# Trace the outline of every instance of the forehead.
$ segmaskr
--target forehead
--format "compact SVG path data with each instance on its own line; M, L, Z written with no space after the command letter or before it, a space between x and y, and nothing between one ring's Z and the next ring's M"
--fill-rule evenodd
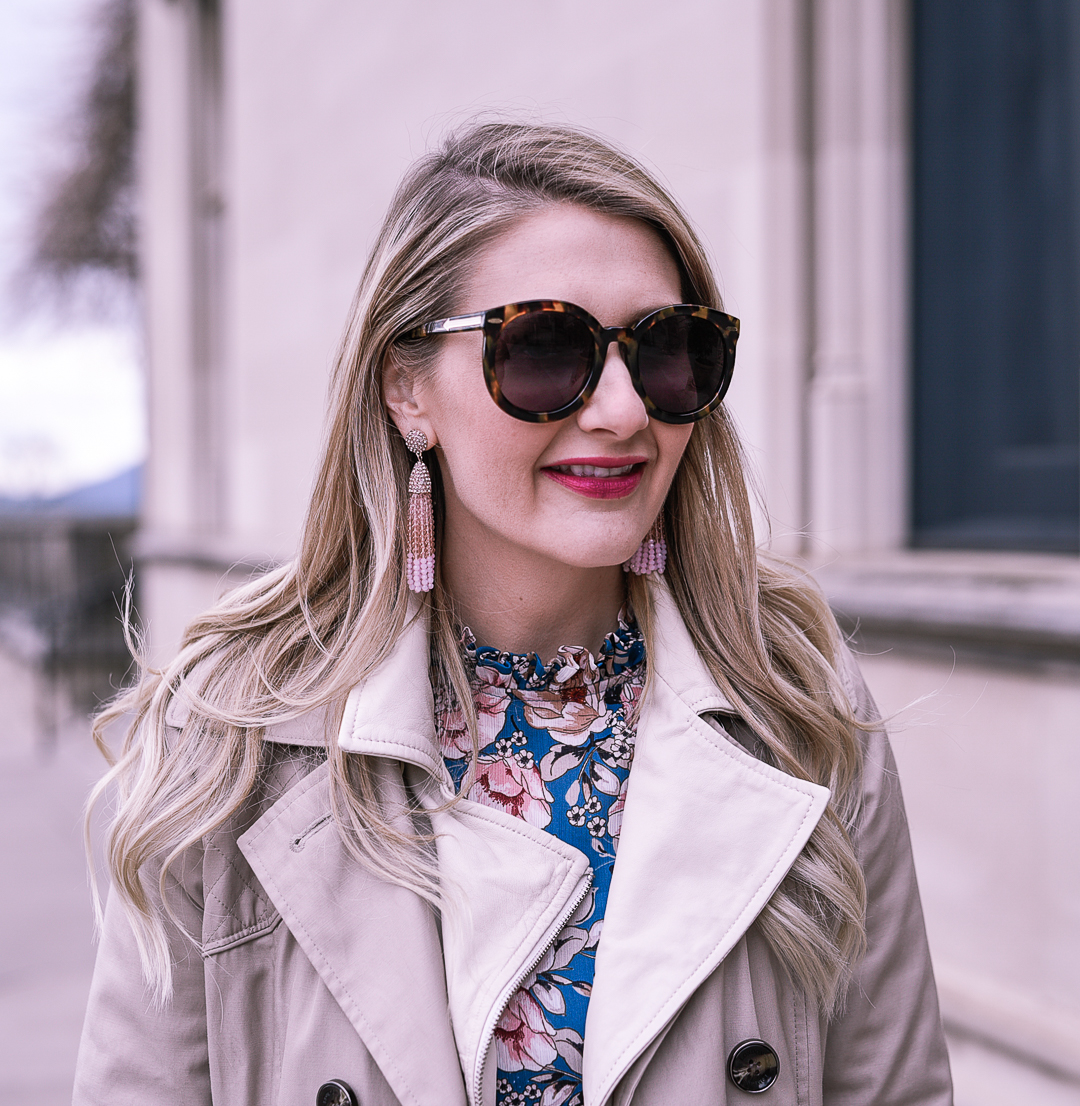
M658 307L678 302L682 296L679 270L667 246L651 226L634 218L600 213L575 205L556 205L523 215L478 253L465 286L465 301L459 310L469 312L531 299L561 299L585 308L605 325L627 325Z

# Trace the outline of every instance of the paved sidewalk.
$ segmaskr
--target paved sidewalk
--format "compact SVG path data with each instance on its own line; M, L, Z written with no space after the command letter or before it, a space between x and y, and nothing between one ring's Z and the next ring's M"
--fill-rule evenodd
M72 1077L94 957L93 922L82 842L82 808L89 786L104 770L104 761L91 747L88 724L67 720L53 750L36 747L31 731L32 714L15 706L31 701L16 669L0 665L0 701L8 705L0 719L0 835L7 846L0 853L0 885L4 890L0 921L0 1106L65 1106L71 1102Z

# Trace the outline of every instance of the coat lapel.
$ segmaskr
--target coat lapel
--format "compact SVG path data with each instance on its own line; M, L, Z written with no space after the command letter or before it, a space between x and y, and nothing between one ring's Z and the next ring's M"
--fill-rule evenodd
M290 930L374 1058L400 1102L416 1106L464 1106L465 1094L447 1011L443 968L433 910L415 894L374 877L348 853L330 818L328 771L324 765L288 792L239 839L240 848ZM400 768L387 761L385 788L402 790Z
M470 1101L476 1106L494 1101L494 1080L491 1074L491 1044L496 1024L517 985L540 958L584 896L592 879L589 861L581 852L519 819L471 801L462 801L449 810L430 814L437 839L440 873L446 901L443 913L444 954L450 1011L462 1067L467 1076Z
M433 910L412 893L370 875L346 852L330 819L326 768L293 789L241 838L240 847L291 931L354 1026L402 1102L447 1106L464 1099L460 1073L466 1073L469 1102L494 1102L491 1045L495 1025L518 982L538 959L587 891L591 875L587 857L555 837L506 814L464 799L446 808L454 791L437 746L428 669L428 628L425 618L413 617L384 664L349 694L338 739L342 749L376 758L382 765L381 794L404 807L406 798L401 763L422 770L408 778L428 814L434 831L444 903L441 948Z
M723 710L727 705L701 662L668 592L657 588L657 626L652 687L640 719L617 860L612 879L587 1022L584 1068L585 1103L602 1104L636 1059L737 942L772 895L805 844L828 803L829 790L787 775L756 760L699 716L699 711Z

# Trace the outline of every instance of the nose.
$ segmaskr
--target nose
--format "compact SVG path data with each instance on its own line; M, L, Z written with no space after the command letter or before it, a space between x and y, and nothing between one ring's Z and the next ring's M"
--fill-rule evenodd
M617 341L612 341L608 347L605 363L594 393L577 414L579 426L585 431L608 431L620 439L626 439L648 426L649 416L642 400L635 389Z

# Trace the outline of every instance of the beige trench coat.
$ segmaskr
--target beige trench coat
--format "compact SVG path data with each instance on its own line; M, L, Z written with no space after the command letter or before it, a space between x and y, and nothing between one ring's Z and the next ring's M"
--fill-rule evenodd
M551 834L469 800L432 816L442 877L452 901L441 919L414 894L373 877L346 853L330 817L322 716L309 716L270 730L271 770L247 811L186 859L172 901L200 947L176 935L176 995L163 1011L155 1010L145 992L131 931L114 900L108 907L81 1047L75 1091L76 1106L313 1106L319 1086L334 1077L350 1085L362 1106L493 1106L496 1080L492 1033L507 999L542 956L588 889L588 858ZM650 700L644 705L584 1037L585 1106L761 1103L765 1106L949 1106L950 1077L900 791L885 735L866 737L865 798L856 842L868 883L868 950L850 987L844 1015L829 1025L779 967L754 923L824 812L829 793L756 760L722 726L731 709L703 667L671 599L661 588ZM401 803L409 790L434 806L451 786L435 740L426 625L418 619L402 636L391 658L349 696L338 740L348 750L380 758L382 787ZM780 1076L769 1090L752 1097L731 1083L725 1064L732 1047L749 1038L763 1038L780 1056ZM848 682L860 715L869 718L873 706L853 669Z

